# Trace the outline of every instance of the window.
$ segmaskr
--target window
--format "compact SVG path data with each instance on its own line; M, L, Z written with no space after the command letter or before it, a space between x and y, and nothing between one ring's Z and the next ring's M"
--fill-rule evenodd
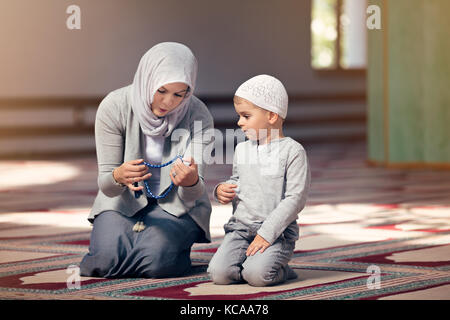
M311 63L313 68L319 70L358 70L366 68L367 58L367 39L366 18L367 0L312 0L311 38L312 40Z

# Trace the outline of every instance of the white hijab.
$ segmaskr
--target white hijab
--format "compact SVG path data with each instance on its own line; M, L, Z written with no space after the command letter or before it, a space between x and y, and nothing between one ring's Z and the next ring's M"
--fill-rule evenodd
M169 136L173 130L185 115L188 109L188 105L195 88L197 73L197 61L191 50L183 44L172 42L164 42L154 46L142 57L135 75L131 89L131 95L132 109L138 120L145 136ZM155 92L161 87L167 84L176 82L186 83L189 87L189 91L179 106L163 117L159 118L151 111L151 106Z

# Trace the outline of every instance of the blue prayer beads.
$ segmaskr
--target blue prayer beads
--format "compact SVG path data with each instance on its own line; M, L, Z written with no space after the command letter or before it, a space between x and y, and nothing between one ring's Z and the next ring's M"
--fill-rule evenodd
M172 182L168 188L163 194L159 196L152 193L147 182L147 180L144 180L144 184L148 195L152 197L152 198L159 199L166 197L169 192L173 189L174 183ZM144 161L144 163L147 167L154 168L161 168L169 165L176 161L178 159L182 159L182 156L179 155L175 157L175 158L168 162L164 164L156 165L151 164ZM138 198L142 195L142 191L135 191L135 198ZM138 185L137 181L134 185L136 188Z

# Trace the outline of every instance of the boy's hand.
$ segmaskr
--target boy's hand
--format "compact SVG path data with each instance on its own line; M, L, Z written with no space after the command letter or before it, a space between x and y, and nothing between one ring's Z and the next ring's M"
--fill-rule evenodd
M227 204L233 200L236 195L234 189L237 188L237 185L231 184L227 184L223 183L225 184L220 184L216 190L216 191L217 198L221 204Z
M248 256L252 256L258 252L263 253L269 246L270 248L270 243L265 240L264 238L259 235L256 235L256 236L252 242L247 249L246 254Z

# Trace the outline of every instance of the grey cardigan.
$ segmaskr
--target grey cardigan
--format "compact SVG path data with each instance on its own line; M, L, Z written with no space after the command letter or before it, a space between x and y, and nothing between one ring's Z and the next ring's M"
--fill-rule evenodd
M109 210L116 211L126 216L130 217L146 206L148 202L145 194L136 199L134 193L127 187L123 187L115 183L112 173L113 169L120 166L123 162L138 159L144 159L144 147L145 139L137 119L133 113L131 106L130 91L131 85L116 90L108 94L100 104L96 116L95 133L98 168L98 182L99 190L88 218L92 223L96 215ZM204 237L197 242L210 242L211 238L209 229L211 209L211 204L207 194L204 180L205 166L202 156L204 148L209 150L214 142L211 133L206 140L205 135L206 130L213 130L213 119L205 104L192 95L186 114L171 135L164 140L162 163L166 163L178 155L186 157L191 155L198 165L199 179L198 183L191 187L174 187L165 198L158 199L158 205L167 212L178 217L188 213L204 232ZM160 190L160 195L171 185L169 174L171 166L161 167Z

